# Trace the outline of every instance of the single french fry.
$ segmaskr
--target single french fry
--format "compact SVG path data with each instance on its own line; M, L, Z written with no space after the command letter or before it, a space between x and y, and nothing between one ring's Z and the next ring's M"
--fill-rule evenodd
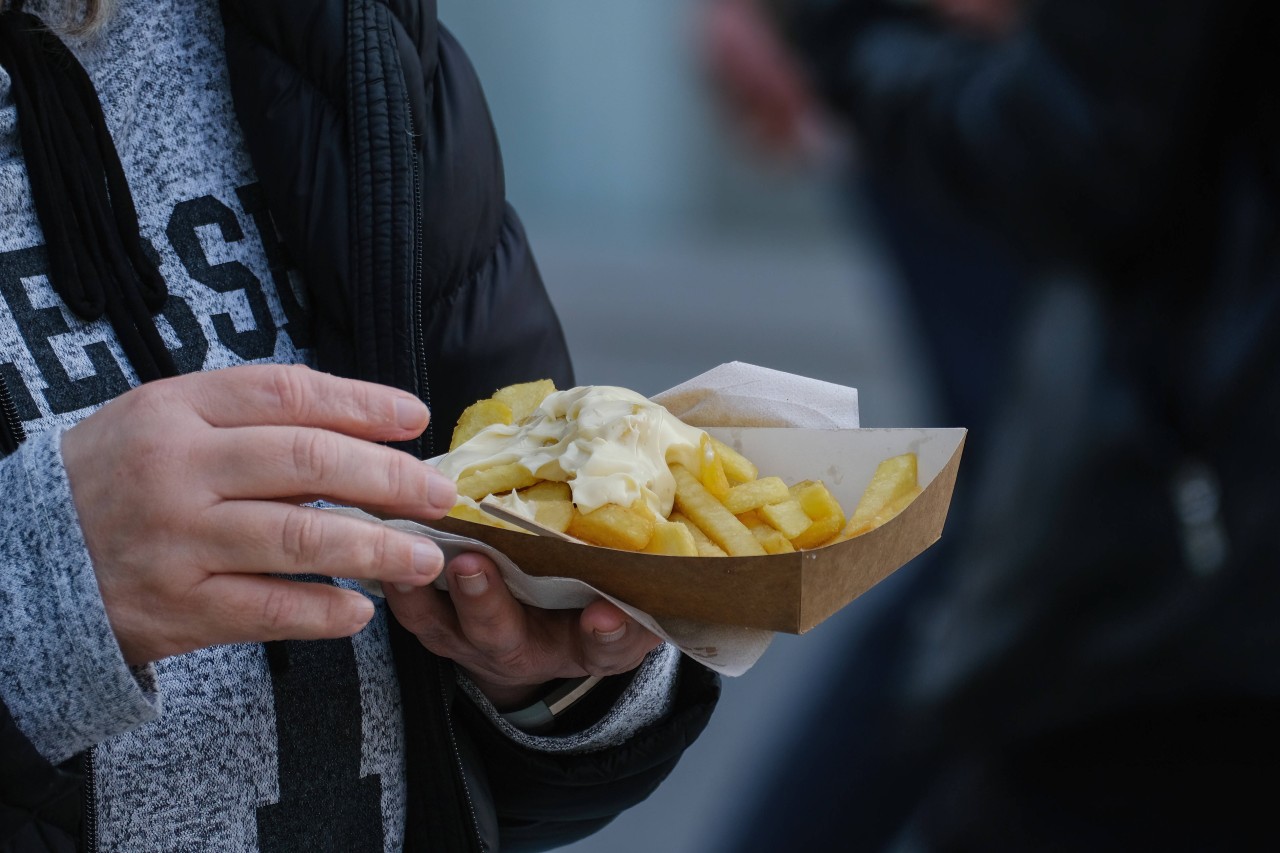
M708 557L723 557L728 556L726 552L716 544L690 519L677 511L673 511L669 517L669 521L681 524L688 529L694 542L699 556Z
M613 504L607 504L587 513L575 512L566 532L571 536L593 544L631 551L642 551L653 536L655 523L652 513Z
M739 521L745 526L749 528L755 525L767 523L757 510L753 509L745 512L735 514Z
M733 486L723 500L724 507L734 515L789 499L790 492L781 477L771 476Z
M450 445L451 452L486 427L495 424L511 425L513 416L509 405L490 398L478 401L467 407L460 416L452 434Z
M909 505L923 490L918 486L900 494L883 507L875 516L862 522L859 526L855 527L848 525L840 535L841 541L860 535L881 526L893 518Z
M789 542L795 539L811 526L813 522L796 499L792 498L786 500L762 506L757 511L769 525L780 532Z
M813 522L809 528L791 542L798 550L808 550L826 545L835 542L845 526L845 519L841 516L830 516Z
M538 482L538 478L519 463L513 462L480 469L467 474L460 478L457 483L457 493L477 501L490 494L500 494L531 486Z
M822 481L801 481L789 488L793 497L813 522L805 531L792 539L792 544L798 549L810 549L826 544L844 528L846 520L842 507Z
M796 550L790 541L779 531L768 524L763 523L750 526L749 530L768 554L792 553Z
M758 476L758 469L756 465L740 453L714 437L710 437L713 446L720 457L727 477L732 484L740 484L755 480Z
M676 480L675 505L681 512L699 526L710 539L732 556L758 556L766 553L760 544L745 526L722 504L682 465L672 464L671 471Z
M730 489L731 485L726 474L722 460L713 443L710 436L704 433L701 440L701 453L702 463L699 479L711 494L722 501Z
M907 453L883 460L878 466L844 529L839 535L840 542L861 534L881 525L903 508L919 493L916 453Z
M556 390L554 382L548 378L511 385L500 389L492 395L493 399L505 404L510 408L512 415L511 423L518 424L522 422L532 414L547 396Z
M534 520L546 527L562 532L566 532L573 516L574 508L569 484L564 482L545 480L518 491L519 497L529 505L532 510Z
M699 551L689 528L677 522L659 520L655 524L653 536L643 550L648 553L672 556L699 556Z

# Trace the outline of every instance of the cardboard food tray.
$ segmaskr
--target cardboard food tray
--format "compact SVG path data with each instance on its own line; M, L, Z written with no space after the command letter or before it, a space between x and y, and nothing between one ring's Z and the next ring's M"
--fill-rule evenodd
M658 556L561 541L450 518L431 522L437 528L481 540L503 552L528 575L576 578L659 619L675 618L798 634L812 629L937 541L942 533L966 436L965 429L884 429L818 430L779 428L710 428L706 431L743 453L758 466L762 476L779 475L789 484L808 479L822 479L850 515L880 460L909 451L917 452L921 494L900 514L875 530L838 544L789 554L718 558Z

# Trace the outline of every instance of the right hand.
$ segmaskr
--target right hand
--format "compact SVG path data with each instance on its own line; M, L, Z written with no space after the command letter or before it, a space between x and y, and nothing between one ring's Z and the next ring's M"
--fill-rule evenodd
M931 0L932 7L946 22L955 27L972 31L985 36L996 38L1007 36L1016 26L1022 17L1025 0Z
M711 84L733 119L762 151L785 160L819 160L830 145L828 126L817 96L800 61L756 0L708 0L702 11L701 31L702 47Z
M297 366L243 366L153 382L125 393L65 433L61 450L82 530L110 622L126 660L131 666L220 643L344 637L360 631L375 611L367 596L327 584L301 583L268 575L314 574L378 580L405 587L431 584L444 566L440 550L428 539L370 522L299 505L320 498L408 518L432 519L443 516L453 504L456 489L450 480L410 455L374 442L411 440L425 429L430 414L418 398L388 387L338 378Z

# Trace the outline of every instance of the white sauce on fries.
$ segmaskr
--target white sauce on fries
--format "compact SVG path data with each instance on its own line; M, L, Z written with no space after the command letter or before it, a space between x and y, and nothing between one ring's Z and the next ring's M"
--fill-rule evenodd
M628 389L612 386L582 386L550 394L524 424L515 425L492 424L436 461L441 472L456 479L476 469L516 462L541 479L569 482L576 507L584 514L608 503L630 506L640 498L661 518L668 517L675 497L675 482L668 465L677 461L696 473L700 468L700 448L703 431L684 424L661 406Z

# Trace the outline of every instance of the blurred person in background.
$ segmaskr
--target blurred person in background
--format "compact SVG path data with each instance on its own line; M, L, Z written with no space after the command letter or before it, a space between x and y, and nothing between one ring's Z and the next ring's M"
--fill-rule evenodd
M910 191L899 179L862 158L846 120L823 101L811 68L779 27L778 4L755 0L707 0L702 11L702 48L711 83L730 124L766 163L836 174L841 202L857 213L850 227L870 227L886 250L936 384L935 417L940 424L970 429L963 468L968 472L977 466L997 392L1008 366L1008 353L1024 289L1018 261L998 237L937 200ZM860 846L872 850L897 831L913 803L919 775L910 753L893 736L899 725L896 697L906 670L904 630L924 613L950 564L949 553L967 507L969 476L961 476L952 499L947 533L936 545L864 595L857 606L863 626L844 655L840 676L815 689L799 732L783 739L786 767L825 780L822 785L798 787L785 775L763 789L759 814L769 825L753 825L726 850L776 850L798 825L815 844L856 822ZM938 0L939 25L978 37L993 37L1013 27L1018 9L1007 0Z
M789 0L775 10L820 103L851 123L862 161L912 197L947 207L1018 252L1024 302L987 433L970 435L981 454L970 472L972 503L926 611L881 637L899 661L879 730L848 737L833 726L802 731L792 765L779 768L744 832L726 846L735 851L849 847L912 850L1274 850L1280 838L1263 777L1276 765L1280 706L1280 537L1280 508L1267 459L1280 407L1280 103L1276 96L1280 19L1271 4L1121 0L1028 3L1008 26L959 29L942 8L922 3ZM876 770L902 762L909 778L887 774L884 792L859 767L867 743ZM889 840L863 831L885 801L900 825Z

